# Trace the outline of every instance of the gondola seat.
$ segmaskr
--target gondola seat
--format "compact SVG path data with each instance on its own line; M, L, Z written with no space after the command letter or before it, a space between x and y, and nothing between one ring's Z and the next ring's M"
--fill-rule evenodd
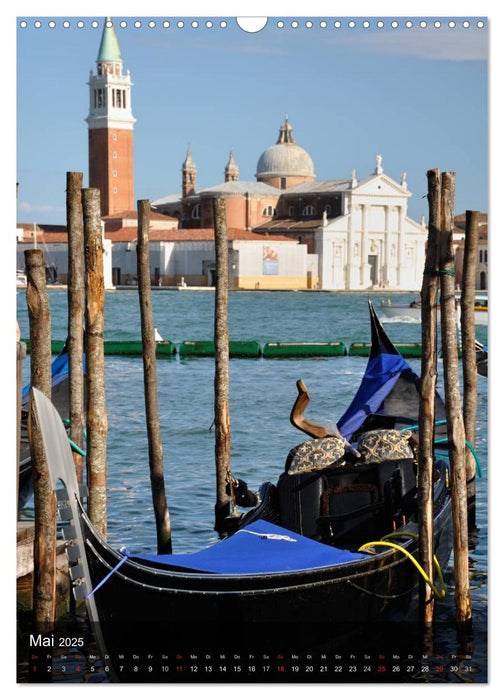
M285 473L280 476L277 487L279 514L280 512L280 525L288 529L313 539L320 539L320 530L317 520L320 515L321 499L327 483L324 473L320 472L313 472Z
M342 461L325 468L311 470L287 471L280 477L277 486L279 525L308 537L341 546L358 546L363 542L391 531L414 513L416 506L416 468L414 458L390 459L382 462L356 463Z
M286 461L285 470L288 472L312 472L334 466L344 458L345 454L346 441L340 436L329 436L303 442L290 450Z

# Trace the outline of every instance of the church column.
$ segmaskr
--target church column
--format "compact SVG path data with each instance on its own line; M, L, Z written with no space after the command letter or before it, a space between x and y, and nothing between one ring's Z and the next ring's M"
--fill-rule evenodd
M348 220L347 237L346 274L345 285L345 289L348 290L352 289L352 274L351 274L353 255L353 243L352 239L353 229L353 206L350 200Z
M369 205L363 205L362 210L361 248L360 253L360 284L364 289L370 285L370 266L367 260L366 256L370 209Z
M385 206L385 222L384 245L384 255L382 273L382 281L388 286L393 286L395 278L395 274L392 267L391 260L391 240L392 236L391 231L392 219L390 206Z
M405 215L403 206L398 206L398 234L397 257L396 280L396 285L401 288L402 280L402 269L404 257L404 217Z

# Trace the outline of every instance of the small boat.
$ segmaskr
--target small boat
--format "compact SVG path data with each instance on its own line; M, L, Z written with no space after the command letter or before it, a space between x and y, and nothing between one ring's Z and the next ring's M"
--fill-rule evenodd
M421 321L421 299L418 297L409 303L394 303L390 298L386 300L382 300L379 306L381 316L388 318L404 318L409 321L413 320L419 322ZM475 297L475 325L488 325L488 295L479 293ZM460 317L460 307L457 303L457 312ZM438 305L438 322L440 318L440 308ZM456 299L460 300L460 294L456 293Z
M16 286L19 287L26 287L27 283L27 277L24 271L25 270L16 270Z
M488 347L482 343L476 340L475 343L476 357L477 371L481 376L488 377Z
M131 649L191 651L221 644L232 650L281 650L329 635L344 634L376 620L405 619L416 608L419 579L418 568L417 438L419 401L417 376L385 334L371 304L372 344L366 372L351 404L331 434L322 426L305 418L303 412L310 398L301 379L290 421L311 438L291 450L277 480L261 485L258 497L236 483L235 501L252 507L237 516L233 532L212 545L194 553L164 554L118 550L110 546L94 529L82 504L67 437L57 410L40 391L32 390L53 485L64 484L58 495L60 517L68 523L64 530L75 597L86 601L88 615L101 649L123 650L131 642ZM451 506L449 462L440 456L436 461L433 489L434 548L440 572L447 563L451 550ZM436 396L436 439L445 435L443 401ZM439 592L440 581L430 585Z

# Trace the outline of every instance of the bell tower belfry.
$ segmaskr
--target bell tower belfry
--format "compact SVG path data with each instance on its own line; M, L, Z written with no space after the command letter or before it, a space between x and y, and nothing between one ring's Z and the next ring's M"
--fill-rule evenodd
M190 145L188 146L186 158L182 166L182 197L184 198L196 193L196 177L197 169L192 157Z
M135 122L131 109L131 90L132 84L128 70L123 76L123 64L117 37L112 21L109 16L105 22L97 59L96 76L91 70L89 81L89 113L86 119L88 126L89 186L101 190L101 214L105 215L134 209L133 136L133 126Z

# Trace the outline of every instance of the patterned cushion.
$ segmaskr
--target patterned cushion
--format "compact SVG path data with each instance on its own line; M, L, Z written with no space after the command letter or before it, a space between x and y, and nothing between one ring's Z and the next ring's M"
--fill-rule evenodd
M303 443L297 446L290 451L287 463L288 471L293 472L319 470L329 467L341 459L345 452L346 441L341 437L327 437L311 440Z
M359 438L357 450L361 453L361 461L367 463L372 463L398 459L413 458L413 452L409 440L412 434L412 431L405 431L389 429L381 429L363 433Z

